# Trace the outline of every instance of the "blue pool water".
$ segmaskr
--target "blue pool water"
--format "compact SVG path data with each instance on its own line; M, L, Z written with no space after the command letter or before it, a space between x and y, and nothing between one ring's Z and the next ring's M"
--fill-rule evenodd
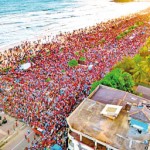
M126 14L131 13L150 7L150 2L139 2L123 3L119 3L111 2L111 0L0 0L0 52L2 48L11 44L26 40L36 39L46 34L49 35L51 34L54 35L60 32L70 31L88 26L95 25L95 24L115 17L119 17Z
M144 132L147 132L148 130L148 124L140 121L132 118L130 122L132 126L133 125L136 125L142 127Z

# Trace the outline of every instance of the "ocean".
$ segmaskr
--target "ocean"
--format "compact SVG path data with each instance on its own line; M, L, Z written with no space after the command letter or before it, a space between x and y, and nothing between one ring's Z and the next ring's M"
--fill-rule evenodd
M45 35L55 35L61 32L66 32L85 27L94 25L102 21L106 21L110 19L136 12L144 9L150 7L150 2L139 2L119 3L113 2L109 0L0 0L0 50L7 46L27 40L39 39Z

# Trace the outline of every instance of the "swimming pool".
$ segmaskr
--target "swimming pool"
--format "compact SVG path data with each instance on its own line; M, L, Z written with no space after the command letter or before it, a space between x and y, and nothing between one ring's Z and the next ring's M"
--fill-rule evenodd
M139 127L140 128L141 126L142 131L147 132L148 130L148 124L144 122L131 118L130 122L131 126L135 127Z

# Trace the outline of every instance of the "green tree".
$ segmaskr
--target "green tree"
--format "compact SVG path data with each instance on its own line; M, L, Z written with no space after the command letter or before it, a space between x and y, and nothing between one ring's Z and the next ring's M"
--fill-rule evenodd
M91 86L91 92L100 84L101 84L112 87L118 89L130 92L132 92L132 87L134 86L134 82L131 75L128 73L123 71L122 69L117 68L113 70L105 76L102 80L94 82Z
M125 71L122 75L123 78L125 83L124 85L125 91L127 91L132 92L132 88L135 84L131 75L132 74L130 74L126 72Z

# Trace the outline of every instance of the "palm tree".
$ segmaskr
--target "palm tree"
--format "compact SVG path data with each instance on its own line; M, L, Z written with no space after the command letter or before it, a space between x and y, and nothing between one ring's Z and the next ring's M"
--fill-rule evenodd
M149 48L150 46L150 38L148 38L146 42L146 44Z
M148 55L149 51L148 52L149 49L147 45L146 45L142 47L139 52L142 57L146 57Z
M135 65L134 69L131 71L133 73L133 77L134 81L138 83L141 82L148 80L147 79L147 74L143 69L141 65Z
M148 79L150 79L150 56L147 56L145 61L143 61L141 62L141 66L146 74L147 74Z
M142 62L142 57L138 54L136 54L133 59L136 64L140 64L141 60Z
M134 60L130 57L124 57L122 61L117 64L114 68L120 68L124 70L126 72L131 73L131 70L134 68L135 64Z

